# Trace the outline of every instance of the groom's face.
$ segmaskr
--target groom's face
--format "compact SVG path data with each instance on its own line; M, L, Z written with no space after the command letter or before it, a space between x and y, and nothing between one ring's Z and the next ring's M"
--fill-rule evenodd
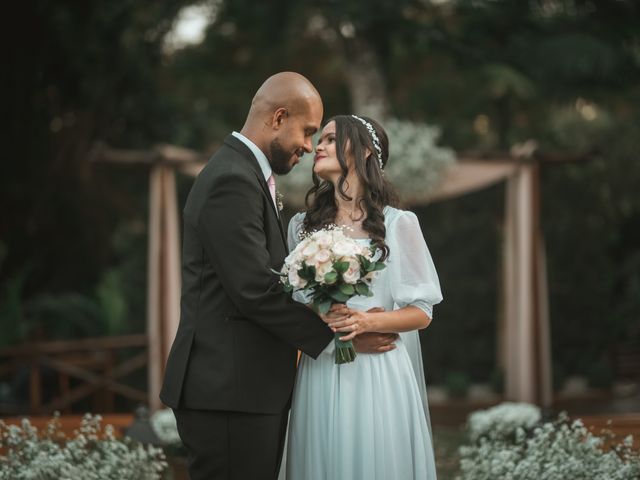
M323 115L322 102L318 101L307 101L296 111L291 112L287 111L284 117L282 126L270 143L269 150L270 163L274 173L281 175L289 173L294 166L298 163L305 152L310 153L312 149L312 137L319 129Z

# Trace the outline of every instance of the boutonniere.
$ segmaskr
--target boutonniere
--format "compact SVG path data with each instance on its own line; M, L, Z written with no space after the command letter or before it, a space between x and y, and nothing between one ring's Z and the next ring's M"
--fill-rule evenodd
M284 195L280 192L276 190L276 202L278 211L282 211L283 209L283 203Z

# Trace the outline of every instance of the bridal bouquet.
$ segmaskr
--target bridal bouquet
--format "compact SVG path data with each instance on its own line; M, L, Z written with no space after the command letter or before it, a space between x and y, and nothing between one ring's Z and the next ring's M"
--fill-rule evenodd
M285 260L282 270L277 272L286 292L301 291L308 296L315 311L326 314L334 303L345 303L351 298L358 295L371 296L370 285L377 272L385 268L385 263L373 260L378 249L373 249L344 234L340 227L332 226L306 235ZM340 338L346 333L335 333L335 364L350 363L357 357L352 341L341 341Z

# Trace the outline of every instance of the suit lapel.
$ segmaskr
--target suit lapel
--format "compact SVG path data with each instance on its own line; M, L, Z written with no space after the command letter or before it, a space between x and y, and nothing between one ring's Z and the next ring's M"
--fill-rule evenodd
M278 219L278 223L280 230L285 246L287 254L288 255L289 254L289 250L287 241L284 227L282 217L282 212L279 212Z
M255 173L264 195L267 197L268 203L271 207L276 217L276 219L283 243L288 252L286 237L281 217L272 199L270 191L259 164L253 153L241 140L232 135L228 135L225 140L224 143L238 152L246 159L248 164Z

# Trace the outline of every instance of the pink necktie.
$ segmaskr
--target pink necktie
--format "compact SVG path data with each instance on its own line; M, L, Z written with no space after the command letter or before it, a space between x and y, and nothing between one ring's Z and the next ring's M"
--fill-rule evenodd
M273 174L270 174L272 175L268 178L267 182L272 199L274 203L274 205L278 205L276 203L276 191L275 178Z

